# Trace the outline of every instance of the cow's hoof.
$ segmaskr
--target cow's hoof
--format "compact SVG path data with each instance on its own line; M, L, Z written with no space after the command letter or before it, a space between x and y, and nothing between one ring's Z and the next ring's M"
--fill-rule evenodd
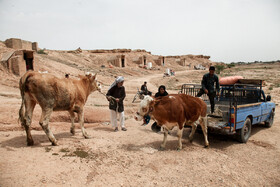
M209 148L209 145L205 145L204 148Z
M53 141L55 142L52 142L52 146L58 146L58 142L57 141Z
M71 129L70 132L72 135L75 135L75 129Z
M92 138L88 135L84 136L85 139L89 139Z
M160 147L159 150L160 151L164 151L166 149L164 147Z
M33 146L34 145L34 141L33 140L29 140L28 142L27 140L27 146Z
M192 143L193 141L193 139L189 139L189 142Z
M182 148L177 148L177 150L178 152L182 150Z

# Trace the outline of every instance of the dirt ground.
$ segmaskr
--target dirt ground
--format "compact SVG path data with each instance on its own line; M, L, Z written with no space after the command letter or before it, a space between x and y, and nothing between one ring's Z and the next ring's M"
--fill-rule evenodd
M173 129L167 140L166 151L158 151L164 134L151 132L150 124L142 127L140 122L134 121L133 116L139 104L139 100L135 103L131 103L137 89L144 81L148 81L148 87L153 93L157 92L157 87L162 84L166 85L168 93L178 93L179 86L184 83L199 83L205 71L185 70L177 71L175 76L163 78L161 70L149 74L127 75L124 85L126 89L127 96L125 100L125 124L128 130L115 132L109 123L109 116L108 103L104 96L97 92L90 95L85 107L85 127L92 139L84 139L78 124L76 124L77 129L74 137L70 133L70 121L67 112L59 112L53 113L50 124L51 129L58 141L59 146L52 146L47 137L38 124L41 109L36 105L32 123L33 129L31 133L35 142L34 146L30 147L26 146L26 134L17 122L19 108L21 101L17 83L20 77L11 77L1 68L0 95L0 186L97 186L280 186L280 109L278 105L280 101L280 64L263 64L245 65L225 70L218 76L241 75L245 78L260 78L266 80L265 92L272 96L272 101L277 104L274 125L270 128L265 128L262 124L253 126L251 137L246 144L238 143L234 137L209 133L210 148L204 148L204 141L203 134L195 133L193 144L189 142L187 138L191 129L185 129L183 139L183 148L180 152L176 150L177 144L176 129ZM103 85L103 92L107 91L108 87L114 78L101 75L99 77Z

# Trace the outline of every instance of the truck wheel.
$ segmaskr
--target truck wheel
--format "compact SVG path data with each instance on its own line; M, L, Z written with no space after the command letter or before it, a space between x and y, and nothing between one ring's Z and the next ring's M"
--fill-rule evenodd
M274 115L275 115L274 111L271 111L270 117L269 117L268 121L265 122L265 126L269 128L273 125L274 119Z
M251 121L248 117L245 121L244 125L241 130L240 128L237 132L237 137L238 141L242 143L246 143L248 140L251 134Z

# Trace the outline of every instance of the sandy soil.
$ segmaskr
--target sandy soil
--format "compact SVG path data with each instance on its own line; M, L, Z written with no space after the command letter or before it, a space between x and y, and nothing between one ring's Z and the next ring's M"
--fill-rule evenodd
M149 74L144 73L134 76L117 69L115 75L121 72L126 76L125 84L127 95L125 102L125 123L128 131L114 132L109 122L108 102L103 95L97 92L90 95L85 107L85 127L92 139L83 139L78 123L77 128L75 136L70 135L70 121L67 112L59 112L53 113L50 124L51 129L58 140L59 146L52 146L38 124L41 109L37 106L35 110L32 124L33 128L32 133L35 145L31 147L26 146L26 135L17 122L19 106L21 101L17 85L18 77L10 77L2 68L1 72L0 91L0 186L118 186L280 186L280 127L279 106L277 106L274 124L271 128L265 128L261 124L253 127L251 137L246 144L238 143L233 136L228 136L209 133L210 147L205 150L203 134L195 133L194 143L189 143L187 139L191 129L185 129L184 133L183 150L176 151L177 142L176 129L172 131L168 139L165 151L158 151L164 134L151 132L150 124L146 126L141 126L141 122L134 121L133 115L137 108L139 101L131 103L137 89L144 81L148 81L148 87L154 94L160 84L166 85L169 93L177 93L180 86L184 83L199 83L202 75L208 71L177 71L175 77L162 78L162 70L155 71ZM268 65L247 65L224 70L222 76L240 74L246 78L262 78L267 80L265 91L271 94L273 102L279 105L280 63ZM103 93L107 91L109 85L114 79L101 73L99 77L104 86Z

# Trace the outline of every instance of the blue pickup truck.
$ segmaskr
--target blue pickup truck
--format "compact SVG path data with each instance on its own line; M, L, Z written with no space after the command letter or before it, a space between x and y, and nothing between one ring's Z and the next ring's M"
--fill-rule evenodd
M209 131L213 130L228 134L235 134L239 142L246 143L251 135L251 131L252 125L263 123L267 127L271 127L273 123L275 111L275 103L271 102L271 97L269 94L267 97L262 89L263 80L247 79L241 79L238 83L231 85L221 85L221 91L220 96L216 98L215 112L208 115L208 127ZM186 85L182 85L181 92L190 95L194 95L200 90L199 85L184 84ZM210 105L208 99L205 94L202 98L206 101L208 108Z

